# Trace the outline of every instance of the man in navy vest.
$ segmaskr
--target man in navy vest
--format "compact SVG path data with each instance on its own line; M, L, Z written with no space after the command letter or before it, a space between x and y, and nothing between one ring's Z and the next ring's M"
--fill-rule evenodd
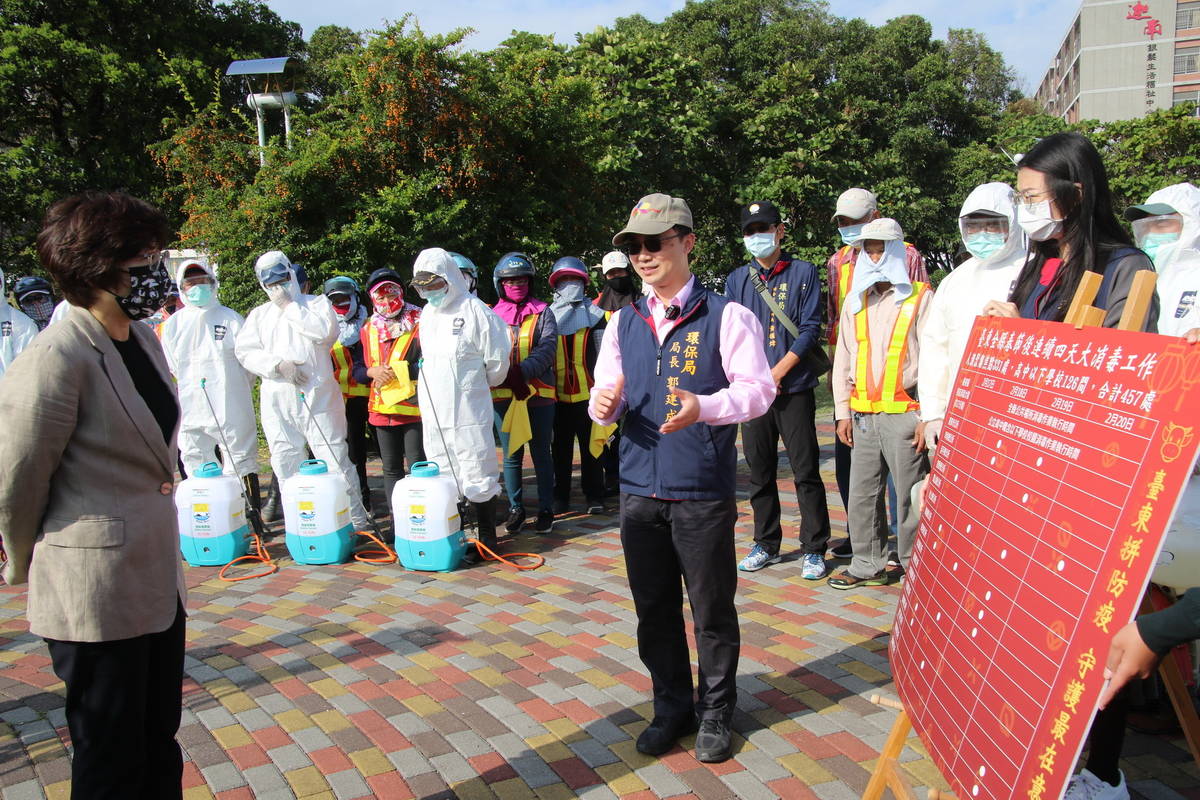
M764 354L762 326L748 309L708 290L691 275L688 257L695 244L691 211L682 199L654 193L643 198L631 211L628 224L612 240L627 253L650 293L614 314L607 328L595 372L590 411L593 420L608 425L624 414L620 454L620 522L626 566L638 620L639 653L653 680L654 719L636 741L638 751L654 756L668 752L681 737L699 728L694 748L698 761L723 762L732 754L730 723L735 706L740 635L734 600L737 581L734 547L737 424L762 415L774 400L776 387ZM693 616L700 668L695 699L682 608L681 578L686 585Z
M741 227L750 262L732 271L726 279L725 296L753 310L765 330L764 349L780 394L765 415L742 426L742 445L750 471L750 499L754 514L754 548L737 566L744 571L755 571L780 560L782 539L781 510L777 480L779 442L782 438L793 474L800 519L802 578L817 580L826 575L824 556L831 533L825 487L819 471L819 448L815 426L815 387L828 362L813 355L823 356L821 334L822 323L821 286L816 267L810 262L793 258L781 249L786 229L777 206L765 200L746 205L741 212Z

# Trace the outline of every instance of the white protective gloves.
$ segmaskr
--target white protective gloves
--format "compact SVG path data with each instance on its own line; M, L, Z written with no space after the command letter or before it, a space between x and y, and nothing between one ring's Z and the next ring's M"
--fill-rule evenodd
M283 360L276 367L276 372L280 380L292 383L298 386L304 385L307 381L307 375L300 367L300 365L294 362Z

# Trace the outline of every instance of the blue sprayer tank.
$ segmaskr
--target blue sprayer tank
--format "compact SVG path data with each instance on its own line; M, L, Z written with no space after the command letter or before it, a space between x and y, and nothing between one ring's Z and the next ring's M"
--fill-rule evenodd
M455 482L451 476L441 474L437 464L433 462L418 462L412 466L410 474L396 483L391 498L395 535L395 549L400 562L406 569L426 571L449 571L458 567L467 546L457 505L458 492Z
M239 481L236 477L223 474L221 466L215 462L207 462L179 485L175 497L180 535L181 553L190 566L222 566L248 552L248 529L244 502Z
M330 473L325 461L317 459L303 462L297 474L284 480L281 486L281 495L284 508L285 542L291 556L297 563L318 565L344 562L350 555L354 533L350 520L349 493L345 480L340 473Z

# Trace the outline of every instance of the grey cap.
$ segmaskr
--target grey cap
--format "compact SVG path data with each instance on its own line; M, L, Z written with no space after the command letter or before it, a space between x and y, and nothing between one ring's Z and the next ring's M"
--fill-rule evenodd
M903 233L900 225L896 220L889 218L878 218L865 224L855 241L856 246L865 241L870 240L893 241L903 239Z
M655 193L644 197L632 208L627 225L611 239L614 246L620 246L627 234L658 235L666 232L676 225L682 225L690 229L694 227L691 212L685 200L660 193Z
M837 200L835 212L831 220L837 222L837 217L841 216L851 219L861 219L877 208L877 196L866 189L856 187L847 190L840 195Z
M1134 205L1125 209L1123 216L1128 221L1132 221L1150 216L1158 216L1171 215L1179 213L1175 208L1165 203L1148 203L1144 204Z

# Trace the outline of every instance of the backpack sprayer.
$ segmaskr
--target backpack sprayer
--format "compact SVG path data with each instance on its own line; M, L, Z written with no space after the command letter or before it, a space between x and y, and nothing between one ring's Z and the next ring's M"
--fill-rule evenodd
M348 487L351 501L369 522L373 532L356 531L378 545L378 549L366 549L355 552L354 557L356 561L375 564L387 564L396 562L398 558L394 550L387 545L379 528L372 515L368 513L362 501L360 493L352 487ZM310 407L305 392L297 390L298 395L314 426L318 431L328 451L332 454L333 450L329 440Z

